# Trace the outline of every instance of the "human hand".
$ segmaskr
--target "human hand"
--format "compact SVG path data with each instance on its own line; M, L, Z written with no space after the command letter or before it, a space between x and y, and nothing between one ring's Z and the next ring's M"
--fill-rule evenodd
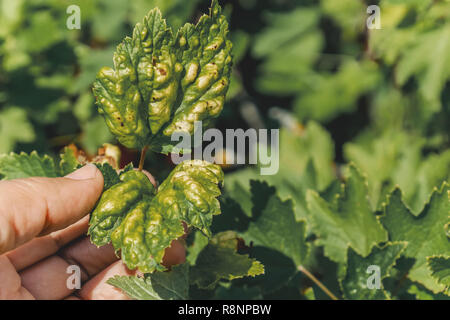
M89 164L63 178L32 178L0 181L0 299L127 299L127 295L105 282L114 275L131 275L136 272L128 270L116 256L112 246L108 245L98 248L89 241L85 234L88 228L89 214L100 196L103 188L103 175L93 164ZM176 240L166 251L163 263L168 266L184 262L185 250L182 242ZM77 292L67 286L68 273L67 268L71 265L80 266L82 287Z

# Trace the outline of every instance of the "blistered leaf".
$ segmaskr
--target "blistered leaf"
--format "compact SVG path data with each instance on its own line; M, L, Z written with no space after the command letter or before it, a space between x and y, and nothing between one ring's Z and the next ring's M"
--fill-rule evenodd
M335 155L334 151L335 147L331 135L318 123L310 120L298 134L291 130L283 129L280 133L280 166L279 175L283 175L284 179L288 180L290 184L296 185L298 181L313 173L308 171L308 162L310 162L311 169L315 169L316 186L318 190L322 190L328 186L335 178L333 163Z
M435 294L419 284L415 283L412 283L408 288L408 293L414 295L415 299L420 300L450 300L450 296L443 294L445 293L439 293Z
M307 194L307 199L309 211L309 218L312 225L312 230L317 234L318 238L317 243L324 246L324 254L334 261L339 262L346 262L346 256L347 248L350 247L361 256L366 257L369 255L373 246L381 242L387 241L387 233L381 225L371 208L367 196L367 183L359 171L351 164L348 169L347 180L341 191L334 201L328 202L319 196L317 192L310 190Z
M310 86L302 95L299 95L294 104L296 114L301 119L314 119L320 121L328 121L340 114L356 111L358 98L376 88L381 77L377 65L371 62L359 62L355 60L351 60L342 64L337 72L333 73L321 73L312 78Z
M419 282L434 293L442 292L444 289L444 285L437 282L428 268L426 258L432 256L450 253L450 243L446 228L450 220L449 215L450 211L449 190L448 184L444 183L440 189L435 189L431 196L429 203L426 204L423 210L418 216L414 216L402 201L401 191L397 189L389 196L388 203L385 208L385 214L381 219L382 223L388 231L390 240L395 241L407 241L408 245L404 254L407 257L415 259L415 263L409 272L408 276L411 280Z
M152 149L166 153L172 150L171 134L177 132L194 133L194 121L204 121L205 125L221 112L228 87L231 69L231 42L227 40L228 24L217 1L213 0L209 16L205 15L201 17L197 25L185 24L174 37L158 9L154 9L145 17L143 22L136 25L131 38L127 37L118 47L114 55L114 68L105 68L101 69L94 84L94 91L99 109L111 131L123 145L133 148L149 145Z
M139 268L142 272L151 272L156 269L163 270L161 264L166 248L170 246L171 242L184 234L183 222L198 229L210 237L210 226L214 215L220 214L220 204L216 198L221 194L218 185L223 183L223 173L217 165L198 160L184 161L176 167L161 185L156 193L149 179L142 172L130 170L119 175L120 182L114 185L103 193L91 216L89 232L93 243L100 246L112 241L114 248L121 251L122 260L131 269Z
M173 68L174 57L169 45L172 37L171 32L162 18L159 9L154 9L145 18L142 24L137 24L133 32L133 38L128 37L117 47L114 57L114 69L107 67L102 68L99 72L93 88L100 114L104 116L106 123L111 131L125 147L142 147L146 145L150 132L148 114L150 108L149 99L153 91L153 80L159 76L160 85L166 82L174 82L174 76L173 69L169 70L169 67ZM174 99L175 93L173 89L170 98ZM170 106L164 106L165 111ZM160 70L156 70L157 63ZM166 76L161 75L163 71Z
M236 286L225 284L221 284L215 291L214 300L262 300L263 298L260 288L256 286Z

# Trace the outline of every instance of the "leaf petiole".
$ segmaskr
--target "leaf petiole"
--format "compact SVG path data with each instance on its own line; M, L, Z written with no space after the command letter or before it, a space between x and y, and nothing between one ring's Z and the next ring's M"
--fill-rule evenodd
M301 265L299 265L298 268L298 270L305 274L308 278L314 282L319 288L333 300L339 300L330 290L311 273L305 268Z
M145 156L148 149L148 148L147 144L141 151L139 163L138 170L141 171L143 170L144 160L145 162Z

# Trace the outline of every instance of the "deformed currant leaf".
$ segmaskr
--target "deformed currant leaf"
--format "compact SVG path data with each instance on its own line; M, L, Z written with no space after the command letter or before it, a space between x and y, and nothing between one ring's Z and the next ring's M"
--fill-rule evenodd
M226 92L228 88L232 61L231 53L232 43L227 39L228 31L228 24L217 1L213 0L209 15L202 16L197 25L186 24L175 36L162 17L158 8L153 9L142 21L135 26L132 37L126 37L116 50L114 57L114 68L102 68L98 74L93 86L93 90L100 113L104 116L107 126L123 145L130 148L142 148L148 144L153 150L165 153L174 151L170 137L175 132L194 134L194 121L203 120L205 126L213 118L219 115L223 107Z
M161 185L156 192L146 175L138 171L128 171L119 175L120 181L104 192L91 216L89 232L92 242L98 246L111 242L116 250L121 250L121 256L124 263L131 269L139 268L142 272L151 272L155 270L165 270L161 264L165 250L174 239L181 237L184 233L183 221L188 225L201 230L205 235L210 236L210 226L214 215L220 214L220 204L216 198L221 194L219 187L223 182L223 173L219 166L200 160L190 160L178 165Z

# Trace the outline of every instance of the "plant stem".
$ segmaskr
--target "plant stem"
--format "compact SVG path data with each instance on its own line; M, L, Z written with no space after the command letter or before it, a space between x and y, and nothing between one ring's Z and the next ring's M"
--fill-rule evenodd
M333 300L338 300L338 298L327 288L311 273L306 269L302 266L300 266L302 265L298 266L298 270L302 272L311 280L326 294Z
M148 149L148 146L145 146L141 151L139 163L138 170L141 171L143 170L144 160L145 162L145 156Z

